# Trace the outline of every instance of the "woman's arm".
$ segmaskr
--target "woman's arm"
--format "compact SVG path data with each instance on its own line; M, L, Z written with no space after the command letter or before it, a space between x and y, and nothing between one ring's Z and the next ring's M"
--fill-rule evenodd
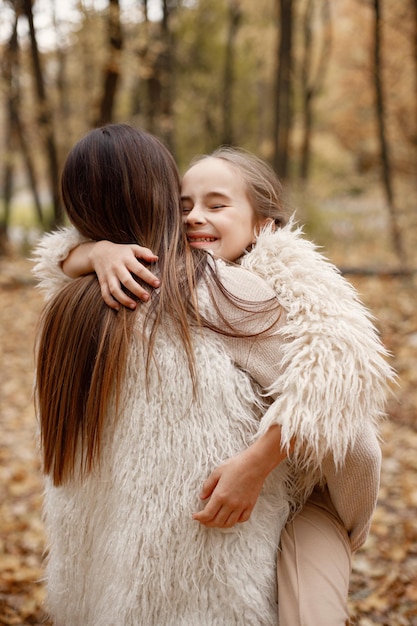
M132 293L144 301L149 299L148 293L137 283L132 274L140 278L145 282L154 287L159 287L160 280L137 259L141 259L149 263L155 263L159 258L148 249L134 244L117 244L106 241L84 243L73 249L62 263L62 268L65 274L73 278L90 273L96 272L100 285L103 298L107 305L115 310L119 310L119 304L132 309L136 307L136 302L123 291L122 285Z

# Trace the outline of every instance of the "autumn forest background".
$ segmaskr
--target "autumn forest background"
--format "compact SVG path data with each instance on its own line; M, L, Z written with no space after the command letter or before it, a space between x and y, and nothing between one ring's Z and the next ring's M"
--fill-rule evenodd
M388 417L382 427L384 461L379 502L368 541L354 557L350 599L351 618L354 625L417 626L417 305L416 290L417 248L417 0L67 0L0 0L0 580L0 624L49 624L43 608L42 557L45 545L41 515L42 483L36 444L36 426L32 397L34 334L42 303L30 273L30 249L41 233L65 222L59 195L59 172L67 151L89 128L113 121L130 123L158 135L172 151L182 172L194 155L208 152L223 143L243 146L270 162L285 184L289 208L305 226L306 231L355 286L376 317L376 323L398 373L399 382L388 402Z

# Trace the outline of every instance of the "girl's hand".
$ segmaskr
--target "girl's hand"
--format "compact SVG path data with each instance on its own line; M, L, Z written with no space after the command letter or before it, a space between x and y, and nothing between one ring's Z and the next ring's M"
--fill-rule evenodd
M141 300L145 301L149 300L149 295L146 290L137 283L131 275L134 274L153 287L158 288L161 282L154 274L140 263L138 258L151 263L157 261L158 257L148 249L134 244L115 244L108 241L99 241L94 244L89 253L89 257L92 266L97 275L101 289L102 296L107 305L115 310L119 310L119 303L131 309L136 307L136 302L122 290L121 284Z
M209 499L202 511L193 514L193 519L210 528L229 528L237 524L248 520L256 503L267 475L287 456L287 450L281 448L281 429L279 425L273 425L260 437L244 451L228 460L214 470L204 483L200 498L204 500Z
M193 519L210 528L230 528L236 524L247 521L251 514L263 485L265 476L255 468L247 457L247 450L242 453L231 458L215 469L203 484L203 488L200 497L203 501L210 497L203 510L193 515Z
M149 300L149 293L134 280L131 274L134 274L153 287L159 287L160 282L156 276L140 263L138 259L144 260L150 263L158 261L158 257L152 253L150 249L133 244L120 245L105 240L96 242L86 242L73 249L62 263L63 272L73 278L96 272L101 289L102 296L107 305L115 310L119 310L120 304L132 309L136 307L136 302L122 290L121 285L123 285L139 298L145 301Z

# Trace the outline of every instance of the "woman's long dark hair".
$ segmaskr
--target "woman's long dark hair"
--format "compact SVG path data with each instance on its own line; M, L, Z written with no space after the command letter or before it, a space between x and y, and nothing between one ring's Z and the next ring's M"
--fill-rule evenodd
M62 198L70 220L83 235L93 240L105 239L118 243L136 243L150 248L159 257L158 266L161 282L159 293L152 291L146 319L149 329L147 344L147 376L157 329L167 319L174 325L185 349L194 388L196 384L190 322L200 322L195 299L195 288L202 275L211 269L204 251L188 248L182 224L180 201L180 182L177 167L170 153L157 138L127 125L117 124L93 130L77 143L68 155L62 172L61 185ZM38 341L36 396L40 421L44 471L52 476L56 486L72 477L77 466L82 476L90 471L99 457L101 437L111 394L115 393L116 410L137 312L122 308L117 313L104 303L95 274L72 281L58 293L43 313Z

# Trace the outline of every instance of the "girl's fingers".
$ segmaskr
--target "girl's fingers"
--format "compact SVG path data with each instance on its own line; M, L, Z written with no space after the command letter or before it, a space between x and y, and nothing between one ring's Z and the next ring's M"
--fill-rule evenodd
M125 306L130 306L135 303L123 290L120 285L122 285L136 297L144 301L149 300L149 292L145 289L137 282L129 271L123 270L117 277L113 277L111 280L110 290L113 296L121 303Z
M236 521L239 523L243 523L249 520L249 519L251 515L252 509L245 509L241 514Z
M146 261L150 263L155 263L158 259L157 255L153 254L153 252L148 248L133 244L131 247L135 255L138 259L141 259Z
M107 285L101 285L100 284L102 297L105 303L111 308L117 311L121 308L119 304L112 296L109 290Z
M200 495L200 499L205 500L211 496L218 483L219 479L216 470L204 481Z
M116 309L113 301L113 306L109 304L111 298L126 307L132 309L136 308L136 302L122 289L122 285L138 298L144 301L149 301L149 294L133 277L129 271L123 268L117 272L119 273L111 274L109 277L108 273L98 275L100 285L103 298L108 305Z
M138 260L136 267L129 268L131 272L140 278L145 282L151 286L157 288L160 284L160 280L148 269L141 264Z
M223 523L228 516L224 511L221 514L222 508L216 508L210 507L210 504L207 504L205 508L201 511L193 515L193 519L208 527L213 527L217 524Z
M222 507L213 513L205 509L199 513L193 515L193 519L200 522L200 523L209 528L230 528L240 521L246 521L247 517L239 510L231 510L227 507ZM246 519L242 518L246 517Z
M132 309L136 309L136 302L126 294L120 286L119 287L115 287L110 290L110 293L113 300L127 308Z

